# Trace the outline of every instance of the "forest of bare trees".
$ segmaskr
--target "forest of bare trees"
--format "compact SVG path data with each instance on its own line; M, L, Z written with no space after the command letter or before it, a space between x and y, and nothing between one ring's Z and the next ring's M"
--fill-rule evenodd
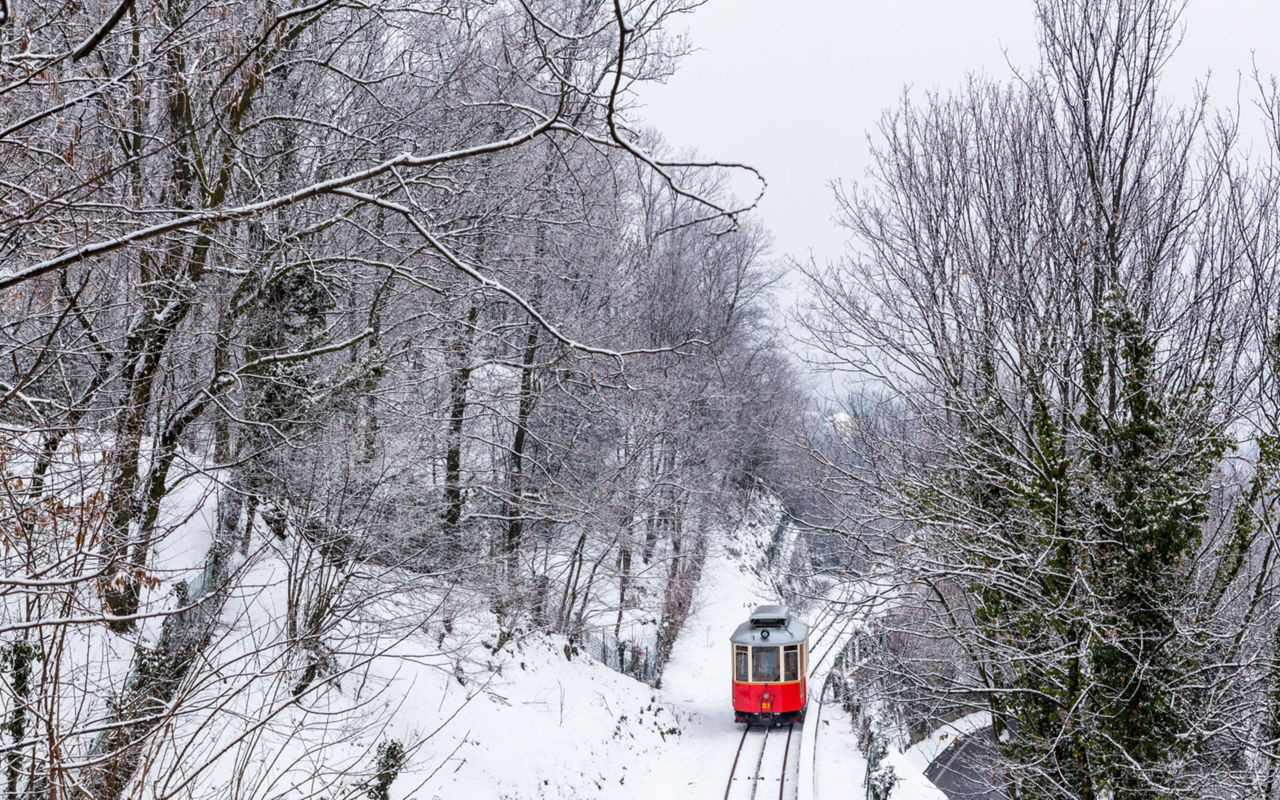
M295 741L342 709L370 702L341 683L414 630L438 630L443 644L461 602L493 612L493 649L532 631L620 630L625 611L649 618L667 648L687 609L709 528L739 511L747 492L777 477L774 434L801 406L766 305L776 277L766 233L732 200L723 183L734 167L673 156L629 114L632 84L668 76L684 46L667 23L698 2L227 0L109 0L45 4L15 0L0 9L0 478L0 747L5 798L265 797L322 783L326 797L365 796L372 764L320 758L303 781L298 763L237 772L235 787L207 785L215 764L261 760L270 730L291 724Z

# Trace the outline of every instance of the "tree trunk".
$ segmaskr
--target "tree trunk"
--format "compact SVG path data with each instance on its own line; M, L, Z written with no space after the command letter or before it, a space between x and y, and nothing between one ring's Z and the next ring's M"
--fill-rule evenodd
M518 409L510 459L511 466L508 477L510 498L507 504L507 524L502 548L508 585L514 587L519 583L519 557L524 526L524 510L523 505L525 449L528 437L529 422L536 399L536 392L533 379L538 341L538 327L530 323L522 355Z
M462 490L462 456L468 392L472 370L472 348L474 331L480 312L479 304L473 302L468 310L466 321L457 332L449 350L449 357L453 364L449 385L449 411L447 448L445 461L443 522L445 535L451 544L457 542L464 504Z

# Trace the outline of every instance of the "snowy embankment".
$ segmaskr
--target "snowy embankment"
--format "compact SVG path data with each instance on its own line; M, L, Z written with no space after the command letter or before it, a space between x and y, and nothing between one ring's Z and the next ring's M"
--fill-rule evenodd
M660 690L608 669L557 636L537 635L512 641L496 652L490 650L496 623L475 599L451 598L450 604L463 613L441 614L420 629L384 633L380 655L322 699L346 717L333 722L327 757L370 763L380 742L398 741L410 748L410 757L391 786L390 798L442 799L455 798L632 798L640 796L704 796L704 791L723 784L741 728L733 723L727 674L729 633L757 602L775 598L743 563L743 553L757 553L775 527L780 509L770 501L749 509L739 531L713 535L694 611L678 641ZM281 737L279 763L305 763L306 740ZM403 597L367 611L372 616L403 610ZM315 787L299 786L300 794Z

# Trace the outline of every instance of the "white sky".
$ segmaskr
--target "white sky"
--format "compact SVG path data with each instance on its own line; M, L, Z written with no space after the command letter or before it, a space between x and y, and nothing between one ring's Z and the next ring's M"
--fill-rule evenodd
M668 84L644 87L640 114L677 148L694 147L705 157L749 163L764 171L770 187L759 209L765 224L776 236L776 254L823 260L839 255L844 237L830 220L835 207L828 182L836 178L861 178L867 165L867 133L873 130L883 110L895 105L908 84L917 90L960 88L971 71L1002 79L1009 75L1009 63L1026 68L1036 63L1035 22L1031 0L713 0L684 19L693 45L700 50L689 56ZM1194 81L1212 70L1211 88L1215 104L1235 103L1238 71L1249 75L1254 51L1263 73L1280 74L1280 3L1274 0L1190 0L1183 20L1187 34L1164 79L1165 93L1188 98ZM1240 94L1246 104L1255 96L1248 83Z

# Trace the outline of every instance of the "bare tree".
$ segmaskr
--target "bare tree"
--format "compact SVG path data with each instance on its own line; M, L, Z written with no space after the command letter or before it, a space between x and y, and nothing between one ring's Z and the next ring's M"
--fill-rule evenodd
M1179 37L1177 2L1039 2L1040 68L1004 86L974 79L957 95L908 100L883 120L870 183L841 193L843 220L856 244L842 265L809 271L818 300L806 323L835 366L853 373L860 404L832 422L852 452L827 463L850 497L873 501L864 534L877 559L889 558L911 583L888 626L896 691L926 705L925 724L945 707L987 707L1001 742L1008 791L1018 798L1252 796L1250 725L1226 723L1248 701L1271 658L1258 650L1272 588L1268 537L1252 520L1270 513L1230 459L1251 411L1261 333L1247 311L1266 275L1249 271L1239 214L1256 214L1256 198L1233 156L1234 122L1209 120L1203 98L1181 110L1160 100L1158 78Z

